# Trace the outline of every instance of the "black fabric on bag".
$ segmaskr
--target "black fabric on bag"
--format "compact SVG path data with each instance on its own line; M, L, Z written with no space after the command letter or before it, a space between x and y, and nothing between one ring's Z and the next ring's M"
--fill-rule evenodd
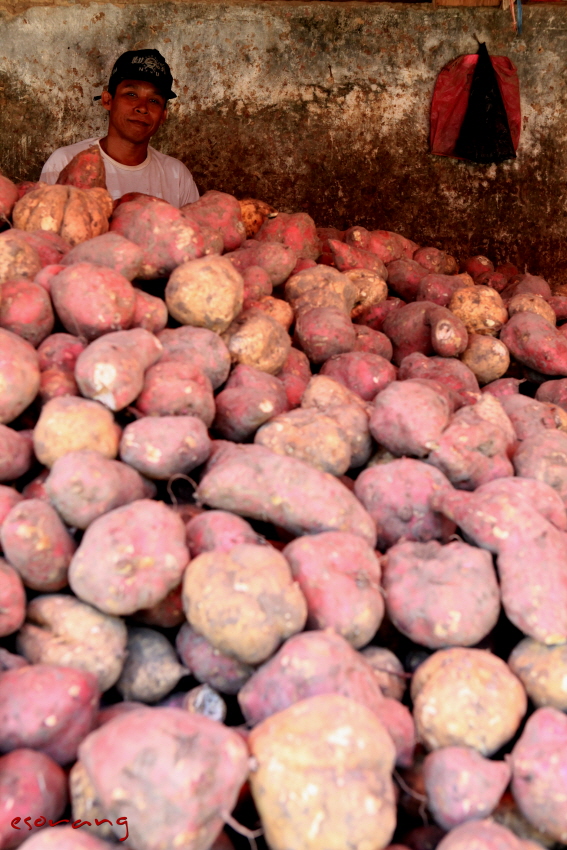
M511 136L507 114L494 70L485 43L480 43L478 53L478 58L473 77L467 108L453 155L479 163L498 163L508 159L516 158Z

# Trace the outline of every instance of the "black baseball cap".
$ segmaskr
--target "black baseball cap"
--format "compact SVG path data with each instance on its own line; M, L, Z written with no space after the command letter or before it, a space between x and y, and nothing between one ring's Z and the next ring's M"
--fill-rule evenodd
M121 81L128 80L140 80L153 83L167 100L178 97L171 89L173 78L169 66L163 56L156 49L139 49L125 52L116 60L109 79L108 87L110 91L114 90ZM93 100L100 100L102 96L96 96Z

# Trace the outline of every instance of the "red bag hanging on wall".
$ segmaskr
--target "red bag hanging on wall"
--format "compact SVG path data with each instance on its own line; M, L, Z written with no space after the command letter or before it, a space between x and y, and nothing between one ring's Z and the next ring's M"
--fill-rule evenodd
M467 110L472 82L478 59L478 54L459 56L446 65L441 71L436 82L431 107L430 145L432 154L442 156L453 156L463 121ZM491 56L490 60L494 69L507 116L513 147L517 150L521 128L521 114L519 84L516 67L506 56Z

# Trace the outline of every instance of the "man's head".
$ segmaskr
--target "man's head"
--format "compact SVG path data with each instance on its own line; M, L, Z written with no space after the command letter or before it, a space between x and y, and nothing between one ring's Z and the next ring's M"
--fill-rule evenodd
M156 49L142 49L124 52L116 61L109 79L108 90L113 96L120 82L127 80L138 80L153 83L162 95L166 101L177 96L172 90L173 78L169 66L162 55Z

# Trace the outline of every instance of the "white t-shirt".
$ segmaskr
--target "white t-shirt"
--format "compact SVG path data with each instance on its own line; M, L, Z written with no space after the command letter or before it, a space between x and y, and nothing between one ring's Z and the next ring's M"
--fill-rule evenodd
M172 157L164 154L149 146L147 159L138 166L129 166L121 164L109 157L100 147L106 171L106 182L109 193L114 200L129 192L140 192L161 198L178 208L188 203L195 202L199 197L199 192L190 172L183 163ZM55 184L60 173L73 157L95 144L100 145L98 138L92 138L55 150L44 165L40 177L40 181L51 185Z

